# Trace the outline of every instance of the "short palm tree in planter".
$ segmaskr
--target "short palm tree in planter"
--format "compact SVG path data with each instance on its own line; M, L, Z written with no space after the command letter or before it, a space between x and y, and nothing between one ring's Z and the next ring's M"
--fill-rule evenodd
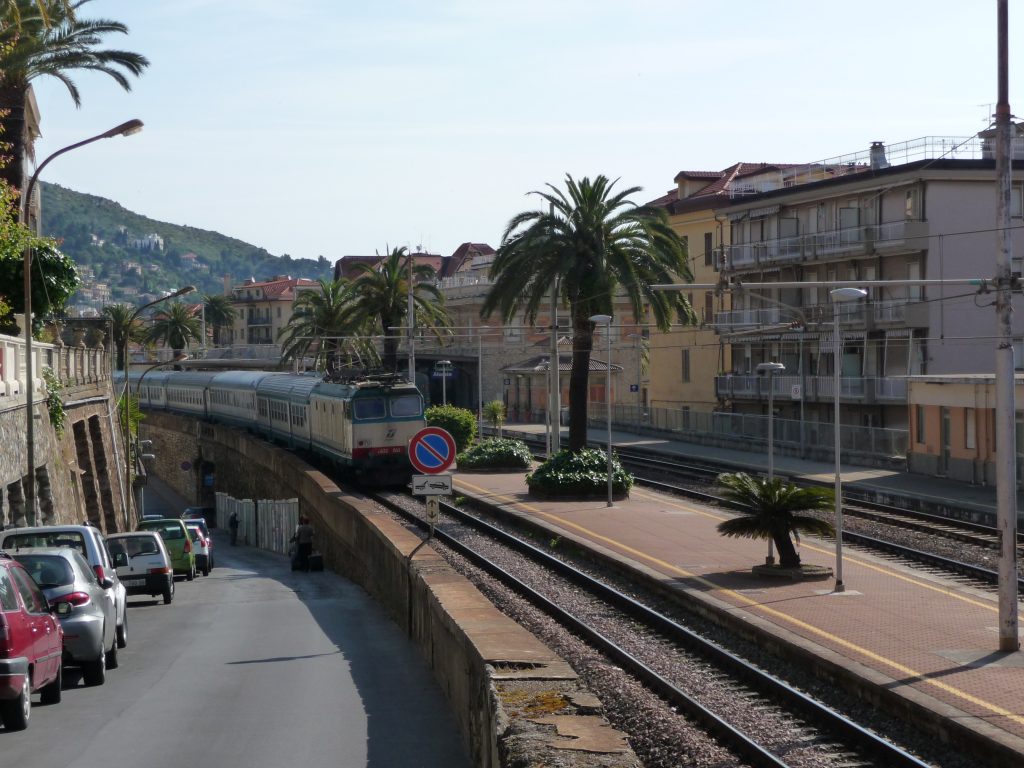
M833 490L823 488L803 488L779 479L761 480L744 473L721 474L717 480L723 491L723 496L735 505L741 515L721 522L716 529L725 536L772 540L779 555L779 565L756 565L753 572L765 575L781 575L796 578L825 578L831 575L831 569L815 566L802 565L792 537L801 533L825 536L834 535L834 527L830 522L799 513L813 511L828 511L834 503Z

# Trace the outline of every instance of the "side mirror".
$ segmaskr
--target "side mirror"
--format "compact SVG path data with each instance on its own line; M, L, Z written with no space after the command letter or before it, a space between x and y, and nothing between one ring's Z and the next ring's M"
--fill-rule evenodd
M51 605L51 610L59 619L70 615L72 611L73 607L71 603L66 601L61 601L52 606Z
M100 585L105 589L111 589L114 585L114 581L109 577L105 576L105 577L99 580Z
M129 563L129 559L126 553L122 552L119 552L114 555L113 559L115 568L127 566Z

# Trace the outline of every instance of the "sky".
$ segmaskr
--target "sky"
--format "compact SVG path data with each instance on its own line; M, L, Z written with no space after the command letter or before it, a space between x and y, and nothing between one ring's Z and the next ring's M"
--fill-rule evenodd
M631 199L641 204L668 192L680 170L721 170L736 162L809 162L865 150L874 139L893 144L924 136L968 136L987 127L996 99L996 1L897 0L848 3L801 0L709 2L702 0L375 0L91 0L79 9L79 17L115 19L127 25L130 34L106 36L103 46L142 53L152 64L126 93L111 78L95 73L74 73L84 103L77 110L63 84L50 77L33 82L43 121L38 158L135 117L146 123L142 134L90 144L53 161L42 180L114 200L153 219L222 232L282 256L331 259L401 246L447 255L467 240L498 246L509 219L539 205L529 192L562 183L567 175L618 178L619 187L642 187ZM1024 32L1024 12L1010 3L1010 105L1020 104Z

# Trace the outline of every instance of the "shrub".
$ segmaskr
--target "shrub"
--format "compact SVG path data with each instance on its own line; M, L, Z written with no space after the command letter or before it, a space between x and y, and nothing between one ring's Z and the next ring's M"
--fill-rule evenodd
M520 440L496 438L492 438L479 443L457 457L457 462L459 469L484 469L495 468L524 469L530 467L532 459L531 453L525 443Z
M42 376L46 385L47 394L46 401L50 422L58 438L62 436L66 425L67 417L62 396L63 386L53 369L46 367L42 369Z
M451 434L456 444L457 452L462 452L473 442L477 429L475 416L471 410L448 405L433 406L425 410L425 416L428 425L443 428Z
M545 496L597 496L607 492L607 458L605 453L596 449L587 448L575 453L563 449L526 478L530 492ZM612 453L612 494L617 497L627 496L633 482L633 477L623 469L617 457Z

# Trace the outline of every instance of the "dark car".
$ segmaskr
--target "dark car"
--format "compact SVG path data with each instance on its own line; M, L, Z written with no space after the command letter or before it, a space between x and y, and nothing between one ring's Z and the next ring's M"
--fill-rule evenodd
M215 507L199 506L191 506L185 508L181 515L181 519L196 520L203 521L209 527L216 527L216 511ZM208 537L208 530L206 533Z
M26 729L30 717L32 692L39 691L44 705L61 701L63 631L57 618L53 615L44 594L22 566L6 553L0 552L0 719L8 731ZM53 609L67 613L68 604L59 602Z

